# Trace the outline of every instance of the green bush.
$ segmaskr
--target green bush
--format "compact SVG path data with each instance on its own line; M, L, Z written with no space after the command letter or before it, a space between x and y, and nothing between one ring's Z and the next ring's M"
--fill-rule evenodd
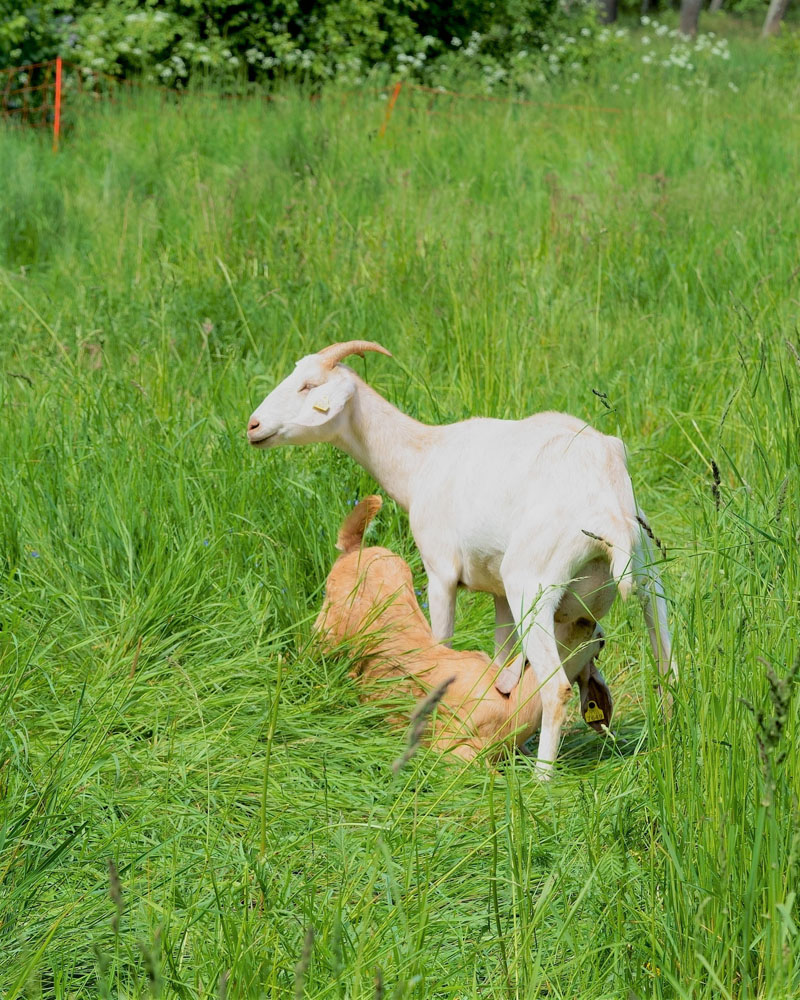
M13 0L0 0L0 68L33 63L53 58L61 48L75 42L78 38L74 31L74 15L65 4L39 3L21 6Z
M456 6L435 0L295 0L266 0L246 7L213 0L168 0L143 4L131 0L85 3L79 2L39 3L19 11L11 0L0 0L0 64L13 65L53 57L57 52L90 69L121 77L136 75L170 85L182 85L198 75L237 82L294 79L313 85L334 79L350 82L404 76L430 80L458 64L498 81L507 77L520 53L523 59L567 26L595 21L593 7L577 3L568 16L554 0L499 0L491 4L472 0Z

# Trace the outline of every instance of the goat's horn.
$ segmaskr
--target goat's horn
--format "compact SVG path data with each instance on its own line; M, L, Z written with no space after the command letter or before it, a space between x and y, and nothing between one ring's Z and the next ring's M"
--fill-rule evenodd
M331 345L318 352L328 366L332 368L346 357L355 354L362 356L367 351L374 351L392 357L391 353L379 344L363 340L354 340Z

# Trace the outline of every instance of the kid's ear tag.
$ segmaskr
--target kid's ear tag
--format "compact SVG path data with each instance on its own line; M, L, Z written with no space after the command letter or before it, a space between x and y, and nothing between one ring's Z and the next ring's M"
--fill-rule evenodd
M599 707L595 701L589 700L584 714L584 718L587 723L604 721L605 717L603 710Z
M329 400L327 396L325 396L317 403L313 404L313 409L319 412L323 413L327 413L330 408Z

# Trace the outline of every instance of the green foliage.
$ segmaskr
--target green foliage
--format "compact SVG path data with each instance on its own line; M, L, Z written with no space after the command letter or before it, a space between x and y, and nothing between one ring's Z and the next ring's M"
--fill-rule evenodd
M621 49L627 62L589 83L543 84L541 93L559 108L401 95L384 139L376 136L386 105L376 97L324 92L317 102L289 89L272 104L189 95L172 105L147 92L110 107L86 101L56 157L37 134L3 130L0 155L5 210L0 215L0 991L4 997L268 997L375 997L414 999L780 1000L799 995L800 717L789 677L800 632L800 511L797 152L800 139L797 76L773 77L773 49L733 42L722 67L741 92L688 85L655 65L609 100L610 85L640 70L642 49ZM668 550L667 581L681 673L673 720L664 725L652 698L653 666L636 602L613 610L602 664L618 705L614 741L602 742L572 713L553 785L541 788L526 759L462 771L424 751L393 776L406 737L381 704L360 704L348 662L319 655L309 637L347 502L376 488L366 473L330 446L256 453L243 437L250 410L303 353L352 336L382 341L395 355L353 362L391 400L427 422L563 408L625 438L639 499ZM489 648L494 617L485 596L460 595L457 642ZM409 558L419 587L424 579L404 514L386 501L373 536Z
M22 6L14 0L0 0L0 67L26 65L54 58L61 48L68 48L78 38L74 33L74 18L71 12L72 4L29 3Z
M197 72L224 78L295 76L317 82L335 76L338 63L368 67L382 60L392 47L412 43L417 38L406 8L411 4L349 0L310 5L275 3L233 7L226 3L171 3L154 6L137 4L136 0L118 0L111 4L93 4L81 15L74 53L79 62L118 75L143 72L168 83L185 82Z
M453 44L480 38L484 53L495 61L505 62L521 48L538 46L563 16L558 14L556 0L506 0L491 4L474 2L456 6L421 0L328 0L320 3L274 0L253 5L177 0L142 4L134 0L86 3L82 1L38 3L21 13L7 0L1 0L0 15L0 60L11 64L49 57L59 51L85 66L116 75L140 74L169 83L184 82L198 73L224 78L270 79L291 77L317 84L333 78L358 80L369 74L416 69L450 51Z

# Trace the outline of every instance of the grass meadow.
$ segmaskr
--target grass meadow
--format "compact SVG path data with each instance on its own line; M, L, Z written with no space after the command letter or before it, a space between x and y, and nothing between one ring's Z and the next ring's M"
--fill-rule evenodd
M377 134L387 105L371 94L232 103L199 96L176 105L151 96L82 114L54 156L46 138L8 130L0 134L0 491L0 994L6 999L96 997L532 998L775 1000L800 995L798 913L800 734L792 676L799 632L800 122L796 85L755 60L739 71L737 91L665 90L656 76L615 92L569 83L548 95L565 108L402 95L385 136ZM362 337L382 342L396 357L353 362L375 388L422 421L441 422L482 414L513 418L541 409L565 409L625 438L639 498L661 540L681 677L673 720L664 725L654 705L652 658L636 602L614 607L601 665L617 700L615 739L600 739L584 725L573 702L555 778L544 787L521 756L495 769L457 766L423 748L397 776L391 767L406 739L377 704L361 705L345 659L321 656L310 636L339 525L352 500L376 488L366 473L328 446L260 453L245 444L248 414L301 355L338 340ZM486 597L460 595L456 642L490 649L494 619ZM404 513L386 502L372 537L403 553L424 582Z

